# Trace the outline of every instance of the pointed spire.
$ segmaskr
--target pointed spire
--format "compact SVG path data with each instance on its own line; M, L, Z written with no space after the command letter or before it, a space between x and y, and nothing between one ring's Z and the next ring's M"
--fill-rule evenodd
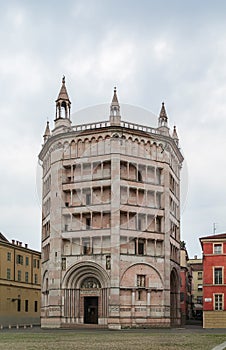
M159 127L164 126L168 127L167 123L168 119L167 114L165 108L164 102L162 102L162 105L159 117Z
M112 125L120 125L121 118L120 111L120 106L118 100L116 87L114 87L114 92L111 105L110 108L110 121Z
M177 145L178 145L179 141L178 134L177 136L176 126L174 126L172 137Z
M50 136L50 133L49 122L48 120L47 123L45 131L43 136L44 140L45 143L47 140Z
M62 85L56 101L56 120L59 119L63 118L70 119L70 107L71 103L68 95L65 83L65 76L63 76L62 81Z
M115 104L119 104L117 96L117 90L115 86L114 88L114 96L113 94L112 105L114 103Z
M70 102L70 101L67 91L65 83L65 76L63 76L62 79L62 85L59 93L56 102L59 100L66 100Z

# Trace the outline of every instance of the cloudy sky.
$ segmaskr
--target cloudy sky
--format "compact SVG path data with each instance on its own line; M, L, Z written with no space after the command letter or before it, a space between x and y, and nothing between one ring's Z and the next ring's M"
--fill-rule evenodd
M120 103L141 107L158 115L163 100L165 102L171 128L177 125L181 148L185 158L182 187L183 191L182 208L182 240L186 241L190 258L195 254L202 256L198 237L213 234L213 226L216 222L216 233L226 232L226 31L226 3L222 1L198 1L110 0L66 0L62 2L52 0L34 1L6 1L0 0L0 101L1 135L0 139L1 155L0 189L0 231L10 240L14 238L28 244L32 249L40 249L40 223L41 213L39 187L38 154L41 148L42 138L47 118L53 124L55 109L55 100L60 89L62 76L66 75L66 84L72 102L73 124L87 122L93 118L79 113L75 121L76 112L86 107L109 103L112 97L113 86L117 86ZM123 119L148 124L147 118L142 114L131 113L131 115L123 115ZM99 115L101 120L108 119L108 115ZM151 127L155 121L150 118Z

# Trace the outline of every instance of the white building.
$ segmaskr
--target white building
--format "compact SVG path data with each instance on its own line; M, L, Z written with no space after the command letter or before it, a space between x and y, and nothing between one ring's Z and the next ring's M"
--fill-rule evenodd
M72 327L79 324L98 324L111 328L151 326L167 326L180 324L180 298L180 171L183 159L178 146L178 139L175 127L172 136L168 126L168 118L163 103L158 120L158 127L142 126L121 120L120 107L115 88L110 110L110 117L108 121L72 126L70 115L71 105L63 78L60 92L56 102L56 114L54 129L50 131L48 122L44 136L44 144L39 155L43 167L42 262L42 327Z

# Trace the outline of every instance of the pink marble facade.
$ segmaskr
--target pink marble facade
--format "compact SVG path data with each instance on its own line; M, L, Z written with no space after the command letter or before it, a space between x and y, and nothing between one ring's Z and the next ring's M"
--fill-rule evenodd
M47 136L39 157L43 165L42 268L42 327L72 327L78 324L98 324L117 329L124 327L155 327L159 326L166 327L180 322L179 309L179 298L180 200L179 196L180 180L180 168L183 159L175 141L166 129L157 128L146 131L144 126L137 131L134 124L121 122L119 116L112 123L106 122L95 127L71 126L67 118L55 121L55 129ZM117 106L117 102L113 102L113 107Z

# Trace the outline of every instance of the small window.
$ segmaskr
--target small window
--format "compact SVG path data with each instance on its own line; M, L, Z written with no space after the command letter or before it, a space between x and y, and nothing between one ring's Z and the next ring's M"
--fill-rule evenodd
M25 282L28 283L29 281L29 273L27 272L25 272Z
M84 255L88 255L91 254L90 240L84 240L83 243L83 253Z
M37 259L37 267L39 270L40 266L40 260Z
M92 218L88 217L86 219L86 229L90 229L91 227L91 219Z
M36 259L33 259L33 267L36 268Z
M197 302L198 304L202 304L203 302L203 297L201 296L197 296Z
M19 264L23 265L23 256L21 255L17 255L17 264Z
M36 273L34 276L34 283L37 284L38 284L38 275Z
M203 275L202 271L199 271L198 274L198 280L202 280L203 276Z
M7 280L10 280L11 278L11 269L9 268L7 268Z
M203 289L203 285L202 284L198 284L198 291L202 291Z
M137 287L142 288L146 287L145 286L145 277L147 276L143 275L137 275Z
M139 239L138 242L138 254L140 255L144 255L144 241Z
M214 244L214 254L222 254L222 244Z
M29 257L26 256L26 261L25 259L26 263L25 261L27 267L28 265L29 267Z
M221 294L215 294L214 297L214 309L217 311L223 310L223 295Z
M88 255L91 254L90 240L86 240L84 241L83 242L83 253L84 255Z
M21 279L21 271L19 269L18 274L18 280L20 283Z
M7 255L7 261L11 261L11 252L8 252Z
M25 300L25 312L28 312L28 300Z
M38 301L34 301L34 312L38 312Z
M21 299L17 299L17 311L20 312L21 310Z
M144 246L145 248L144 240L142 239L136 239L134 240L135 250L135 254L140 255L144 255Z
M140 300L138 301L142 300L142 290L138 290L137 293L137 300Z
M138 171L137 176L137 178L138 182L142 182L142 175L140 171Z
M222 267L218 267L220 268L215 268L214 271L214 284L221 284L223 283L222 274Z

